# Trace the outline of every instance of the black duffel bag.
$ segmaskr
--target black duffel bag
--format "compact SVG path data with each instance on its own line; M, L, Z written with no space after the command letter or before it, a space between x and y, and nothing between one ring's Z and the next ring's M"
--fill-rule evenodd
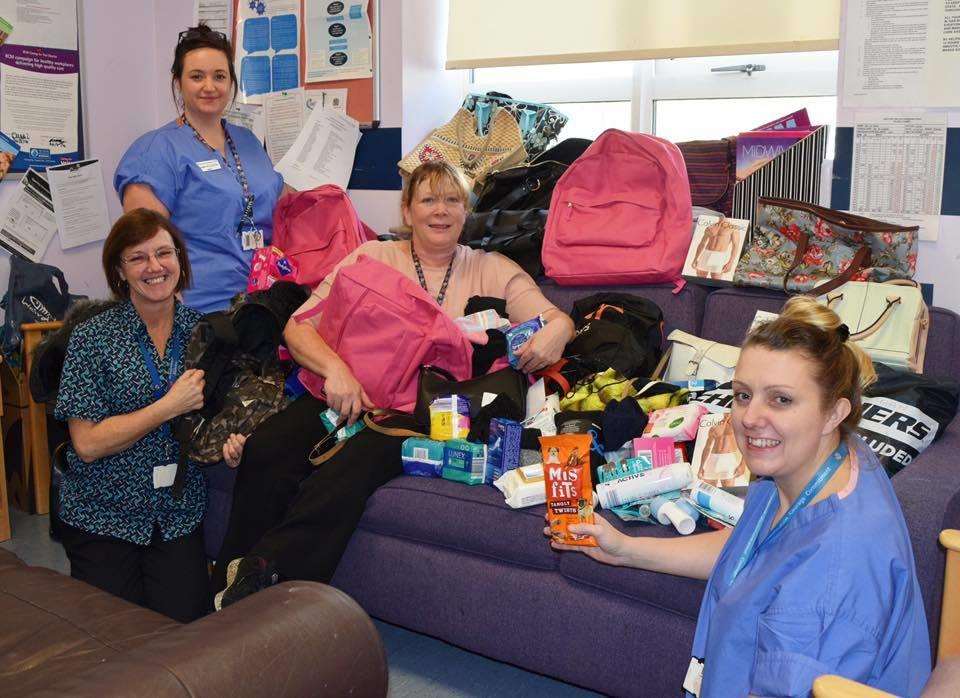
M543 274L541 254L548 210L544 209L512 210L499 210L469 214L460 237L460 242L472 248L492 252L498 252L514 261L532 277L537 278Z
M478 193L476 202L472 208L473 212L485 212L499 209L508 210L548 209L556 181L593 141L588 139L571 138L563 141L548 150L528 165L515 167L489 174L484 180L482 187Z

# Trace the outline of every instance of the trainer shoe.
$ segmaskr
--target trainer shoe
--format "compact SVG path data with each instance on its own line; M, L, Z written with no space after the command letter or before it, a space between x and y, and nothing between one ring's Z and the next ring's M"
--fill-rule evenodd
M217 611L254 593L277 583L279 578L274 566L262 557L254 556L233 559L227 566L227 587L215 596L214 604Z

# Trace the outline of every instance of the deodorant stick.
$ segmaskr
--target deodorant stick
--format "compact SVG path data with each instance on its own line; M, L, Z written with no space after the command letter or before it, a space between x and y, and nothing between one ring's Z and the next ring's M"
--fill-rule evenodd
M669 466L648 470L596 485L596 492L602 506L608 508L618 506L687 487L693 479L689 463L677 463Z
M690 488L689 496L693 503L700 507L713 513L726 522L735 526L743 512L744 501L740 498L703 481L696 480Z
M672 499L667 495L662 495L654 499L651 505L652 512L661 525L667 525L672 523L676 530L683 535L689 535L694 531L699 513L691 506L681 499Z

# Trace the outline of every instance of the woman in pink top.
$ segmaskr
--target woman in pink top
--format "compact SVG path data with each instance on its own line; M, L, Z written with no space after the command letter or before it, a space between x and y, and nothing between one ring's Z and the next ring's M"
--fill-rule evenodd
M546 325L518 350L521 370L530 373L556 362L575 333L571 319L545 298L532 278L515 263L499 254L470 249L457 243L466 218L468 183L460 171L443 161L431 161L414 170L403 191L401 208L404 221L412 230L410 240L366 243L344 259L318 287L285 327L284 341L298 364L325 379L326 403L307 393L257 429L245 445L243 438L233 438L224 450L228 464L239 465L230 522L213 577L218 609L283 578L329 581L370 496L376 488L401 472L400 439L366 429L350 439L336 456L315 470L307 459L313 446L326 429L319 416L328 406L352 424L363 410L375 407L347 364L329 347L311 323L296 321L326 297L339 269L354 262L361 253L385 263L417 282L451 318L461 317L471 296L502 298L512 324L542 316Z

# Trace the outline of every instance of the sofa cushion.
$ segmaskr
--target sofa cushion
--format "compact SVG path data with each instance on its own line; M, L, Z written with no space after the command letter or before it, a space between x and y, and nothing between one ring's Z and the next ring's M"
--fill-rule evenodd
M560 573L568 579L592 587L600 592L616 594L652 606L677 613L696 620L706 582L632 568L616 567L598 563L586 555L578 553L563 553L559 565ZM671 538L677 536L673 528L656 524L626 523L607 512L601 512L603 516L617 528L629 535L662 538Z
M511 509L504 503L502 494L492 486L484 485L471 486L442 479L399 476L378 489L368 502L360 527L371 532L449 548L467 553L485 556L510 563L548 570L557 569L558 554L552 550L542 532L545 519L545 509L542 505L520 510Z
M560 309L569 313L575 301L597 293L617 292L633 294L649 299L659 306L664 316L664 338L675 328L697 335L701 326L704 302L709 292L702 286L688 284L679 292L675 292L675 286L670 284L662 284L638 286L560 286L547 279L538 281L545 296Z

